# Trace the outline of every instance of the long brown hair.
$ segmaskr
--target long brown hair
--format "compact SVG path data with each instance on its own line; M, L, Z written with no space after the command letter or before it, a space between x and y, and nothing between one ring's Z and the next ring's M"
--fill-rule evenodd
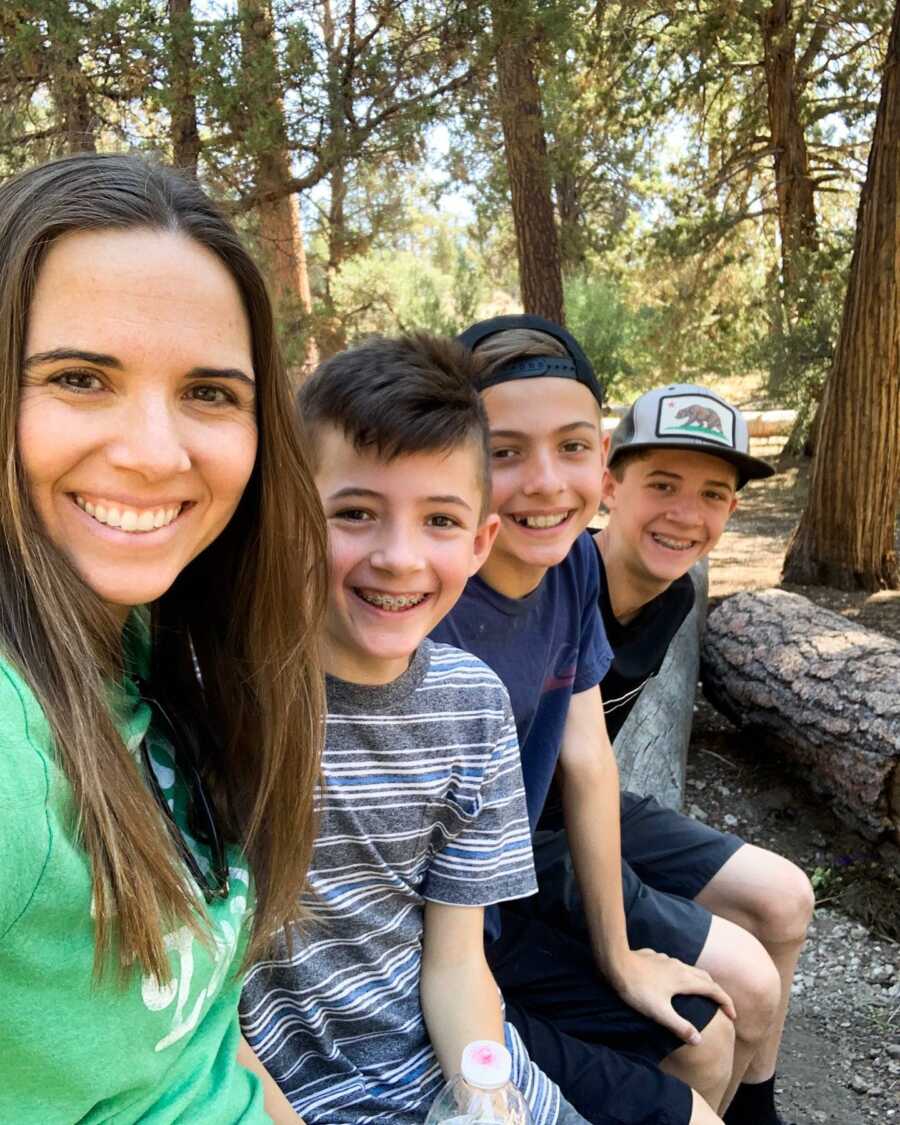
M51 242L67 233L88 230L147 228L179 232L214 253L237 283L250 321L257 392L258 453L251 479L231 522L217 539L191 563L152 608L153 696L180 718L209 732L200 766L228 838L243 845L255 880L257 901L248 961L262 951L274 931L294 916L313 844L313 802L323 731L321 678L315 653L326 588L326 532L319 502L295 426L290 389L279 354L270 302L263 278L232 228L198 187L175 173L132 156L88 154L61 159L21 174L0 187L0 425L5 446L5 487L0 495L0 651L17 666L39 700L54 736L56 755L75 792L78 832L92 864L98 973L112 954L124 974L135 961L162 980L171 977L162 930L176 920L198 927L197 900L156 807L109 714L109 685L123 676L121 630L106 607L47 536L31 503L15 442L27 317L38 272Z

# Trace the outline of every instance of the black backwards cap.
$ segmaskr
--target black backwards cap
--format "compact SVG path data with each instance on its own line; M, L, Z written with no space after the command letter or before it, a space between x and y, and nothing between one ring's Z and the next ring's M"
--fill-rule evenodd
M496 317L474 324L457 337L457 341L472 352L487 338L512 329L529 329L543 333L558 341L566 350L569 356L530 356L514 359L486 375L475 378L479 391L507 381L532 378L551 377L571 379L585 385L602 408L604 404L603 388L596 376L590 362L581 347L571 334L559 325L539 316L527 314L515 314Z

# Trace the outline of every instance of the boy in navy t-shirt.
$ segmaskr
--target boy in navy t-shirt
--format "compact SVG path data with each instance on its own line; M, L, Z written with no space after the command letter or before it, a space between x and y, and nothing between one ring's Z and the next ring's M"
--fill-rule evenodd
M489 926L488 959L503 990L509 1019L517 1026L536 1062L558 1082L573 1105L591 1122L669 1125L698 1125L721 1120L709 1106L721 1106L732 1081L733 1009L729 997L705 972L657 952L627 931L621 879L618 773L604 729L599 683L612 659L597 611L598 573L596 550L584 530L597 508L604 459L599 386L578 344L559 327L535 317L504 317L473 327L461 339L482 361L479 380L491 428L493 502L501 526L489 558L453 610L431 635L475 653L496 669L510 693L518 731L531 825L535 825L555 772L560 784L569 841L584 901L590 938L553 926L526 909L501 908L499 933Z

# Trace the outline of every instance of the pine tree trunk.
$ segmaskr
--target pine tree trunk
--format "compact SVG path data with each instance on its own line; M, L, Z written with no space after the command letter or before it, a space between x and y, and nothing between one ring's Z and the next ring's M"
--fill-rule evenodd
M168 0L169 26L169 63L168 70L170 109L170 134L174 166L197 178L200 149L195 93L194 24L190 0Z
M347 329L339 314L334 301L331 283L346 257L349 243L345 209L347 190L345 160L340 156L328 175L329 197L327 240L328 254L322 287L324 314L317 337L321 357L326 358L344 349L347 344ZM346 105L342 62L341 33L335 23L331 0L322 0L322 31L327 54L327 83L330 138L335 150L341 153L346 149ZM349 37L354 33L354 26L349 22L342 32Z
M534 56L537 37L531 8L513 0L494 0L491 6L494 33L499 114L503 132L516 239L522 304L525 312L544 316L560 324L564 323L564 306L559 241L555 220L544 130L541 94L535 70Z
M725 599L709 616L702 651L704 692L713 704L753 739L759 754L775 749L796 767L813 788L829 796L841 817L871 837L900 832L900 650L898 642L815 605L807 599L781 590L740 593Z
M82 47L81 40L83 29L78 19L65 4L55 4L47 9L47 24L50 47L50 87L64 139L65 152L72 154L96 151L94 116L89 97L90 84L81 62Z
M900 580L894 543L900 469L900 227L897 190L900 185L900 1L895 8L867 175L861 196L848 287L833 367L824 391L808 503L787 552L783 579L794 583L869 590L900 588Z
M777 0L760 16L764 53L764 69L766 78L768 119L774 156L774 170L781 246L783 283L789 311L803 301L804 260L817 246L817 224L813 183L810 173L808 152L800 118L795 69L796 32L792 25L792 5L790 0Z
M554 190L559 220L559 236L561 267L564 276L569 277L576 275L585 267L586 259L581 211L579 203L577 178L572 170L560 171L555 179Z
M307 327L313 310L298 198L288 187L292 178L282 94L275 51L273 22L269 0L241 0L244 93L250 110L258 115L255 123L256 144L254 154L256 189L262 198L257 207L261 247L278 309L284 317L299 312L298 328ZM305 366L313 366L317 359L315 344L310 334Z

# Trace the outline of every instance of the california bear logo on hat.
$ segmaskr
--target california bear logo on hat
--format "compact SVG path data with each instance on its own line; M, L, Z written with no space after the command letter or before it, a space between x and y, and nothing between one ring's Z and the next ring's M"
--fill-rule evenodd
M708 453L734 464L738 471L738 489L749 480L770 476L775 470L764 461L751 455L746 423L741 413L709 389L697 385L674 384L647 392L639 397L630 407L612 436L609 463L613 464L628 450L660 448L683 449Z

